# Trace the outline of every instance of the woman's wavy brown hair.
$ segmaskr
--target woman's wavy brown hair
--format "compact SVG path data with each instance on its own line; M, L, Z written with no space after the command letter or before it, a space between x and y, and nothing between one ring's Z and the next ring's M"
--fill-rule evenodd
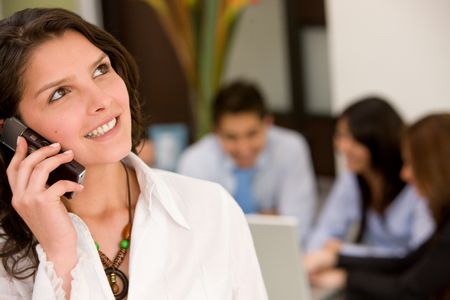
M444 218L449 216L450 210L450 113L438 113L429 115L416 122L406 129L403 139L403 152L405 157L409 160L418 189L422 192L429 202L429 206L437 224L441 224Z
M124 81L128 89L132 122L132 150L136 153L136 148L143 135L143 131L140 100L137 92L138 82L138 74L137 67L133 59L126 49L111 35L103 30L85 21L76 14L63 9L41 8L23 10L7 18L0 21L0 119L4 119L18 114L18 105L23 93L23 74L34 51L41 44L62 35L66 30L72 30L80 33L94 45L108 55L115 70ZM36 241L31 231L15 211L11 204L12 193L7 180L6 172L7 162L4 151L0 155L0 228L0 256L5 269L13 278L22 279L35 275L38 263L35 248ZM28 259L32 263L27 263Z

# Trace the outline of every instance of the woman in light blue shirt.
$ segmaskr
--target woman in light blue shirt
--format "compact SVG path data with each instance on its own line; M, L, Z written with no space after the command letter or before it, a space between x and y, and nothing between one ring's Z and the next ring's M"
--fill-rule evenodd
M316 251L326 247L331 247L343 254L361 256L402 256L414 249L427 239L434 229L434 224L426 204L413 189L400 178L402 163L400 151L400 137L403 126L403 122L397 112L383 99L371 97L357 102L350 106L339 116L336 129L335 146L344 158L347 171L337 179L306 245L307 254L306 259L307 263L313 263Z

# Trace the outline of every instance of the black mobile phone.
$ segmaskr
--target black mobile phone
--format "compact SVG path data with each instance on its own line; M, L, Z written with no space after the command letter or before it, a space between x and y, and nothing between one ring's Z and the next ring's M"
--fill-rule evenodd
M52 143L25 125L18 119L14 117L6 119L0 137L0 142L13 152L16 150L18 136L22 136L27 141L28 147L28 154L42 147L50 145ZM79 163L73 160L71 162L63 164L50 173L47 181L47 185L51 185L59 180L70 180L82 184L85 176L85 168ZM73 192L69 192L63 195L70 199L73 197Z

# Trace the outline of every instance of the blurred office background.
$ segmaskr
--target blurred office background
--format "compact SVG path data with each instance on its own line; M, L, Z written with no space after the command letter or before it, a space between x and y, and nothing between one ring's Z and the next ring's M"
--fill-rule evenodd
M450 108L450 2L446 0L427 1L417 0L257 0L248 2L239 15L230 42L220 81L226 81L239 77L255 80L264 92L277 124L297 130L304 134L310 144L315 171L322 183L335 176L337 166L332 145L334 126L334 115L351 101L365 94L379 94L391 99L408 122L426 113ZM196 115L191 105L196 99L178 56L156 10L143 0L1 0L0 5L0 15L4 17L22 8L40 6L59 6L75 11L91 22L105 28L123 43L134 56L140 68L141 76L140 90L144 103L144 110L148 126L174 124L183 126L186 130L181 136L189 143L196 138Z

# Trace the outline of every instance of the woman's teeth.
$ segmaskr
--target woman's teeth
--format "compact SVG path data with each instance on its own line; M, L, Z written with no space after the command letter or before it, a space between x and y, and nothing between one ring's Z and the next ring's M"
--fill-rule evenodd
M100 126L87 134L86 137L89 138L93 138L101 136L105 134L111 130L116 124L116 118L113 118L112 120L105 124Z

